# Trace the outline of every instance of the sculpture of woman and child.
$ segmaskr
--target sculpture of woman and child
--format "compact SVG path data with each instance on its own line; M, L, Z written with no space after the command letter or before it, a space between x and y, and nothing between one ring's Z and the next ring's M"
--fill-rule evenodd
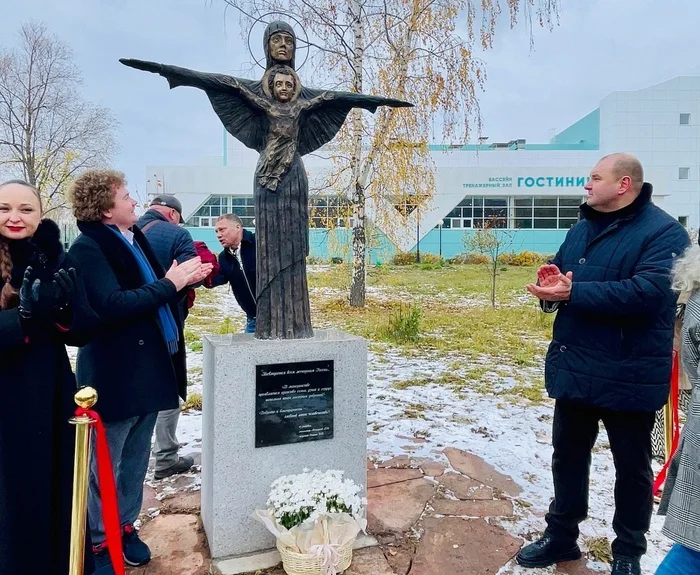
M306 272L306 257L308 253L308 180L301 157L323 146L337 134L352 108L363 108L374 113L378 106L409 107L413 104L399 100L347 92L325 91L303 87L295 71L296 36L291 26L278 20L267 25L263 41L267 64L266 71L261 81L254 81L140 60L121 59L122 64L141 70L157 73L169 80L170 87L189 86L205 91L215 111L229 133L248 147L261 152L255 173L254 187L257 251L257 308L256 339L297 339L313 337Z

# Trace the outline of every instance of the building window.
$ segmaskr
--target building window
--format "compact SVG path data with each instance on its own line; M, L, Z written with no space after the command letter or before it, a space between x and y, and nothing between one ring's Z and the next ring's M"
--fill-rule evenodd
M335 195L336 196L319 196L311 197L309 201L309 226L312 228L324 228L328 229L341 228L353 228L353 220L352 215L353 211L352 204L347 198Z
M485 226L514 229L568 229L578 222L579 206L585 200L580 196L524 196L494 197L466 196L444 219L446 228L480 228Z
M445 228L478 228L489 227L506 228L508 224L508 197L470 196L466 196L445 218Z
M581 196L535 196L531 197L513 197L514 206L513 211L512 228L531 229L568 229L577 223L579 216L579 207L583 200Z
M679 179L684 180L685 180L689 179L690 169L689 167L679 167Z
M191 227L215 227L219 216L230 213L234 213L240 217L244 227L254 229L255 203L253 196L210 196L207 200L187 221L185 225ZM348 200L337 196L317 197L309 198L309 226L315 228L341 228L352 227L353 223L352 214L352 205Z
M690 125L690 121L691 115L690 113L680 113L680 125Z
M678 220L679 222L683 227L687 228L688 222L688 216L678 216Z
M215 195L209 197L205 203L188 219L185 225L192 227L214 227L219 216L230 213L234 213L240 217L244 227L250 228L254 228L254 198L250 196L231 196Z

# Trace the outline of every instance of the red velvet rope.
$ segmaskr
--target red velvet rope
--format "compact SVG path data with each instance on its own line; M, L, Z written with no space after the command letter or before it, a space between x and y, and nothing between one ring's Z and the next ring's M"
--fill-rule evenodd
M122 546L121 526L118 508L117 494L105 426L96 411L78 407L76 411L76 416L87 416L95 421L89 425L96 427L96 452L98 468L98 476L101 499L103 520L106 538L106 543L113 567L117 575L124 575L125 571Z
M672 459L678 447L680 434L679 415L679 361L677 351L673 350L673 362L671 384L670 396L672 424L672 444L671 451L664 465L654 481L653 488L653 494L656 496L665 480Z

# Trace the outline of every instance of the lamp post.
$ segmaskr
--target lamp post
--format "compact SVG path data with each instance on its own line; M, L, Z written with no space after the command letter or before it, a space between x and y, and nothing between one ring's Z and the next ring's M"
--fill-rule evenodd
M417 247L416 256L416 263L420 263L420 219L419 208L416 208L417 221L416 230Z
M444 220L442 219L441 219L438 225L439 225L439 255L441 259L442 257L442 229L444 224Z

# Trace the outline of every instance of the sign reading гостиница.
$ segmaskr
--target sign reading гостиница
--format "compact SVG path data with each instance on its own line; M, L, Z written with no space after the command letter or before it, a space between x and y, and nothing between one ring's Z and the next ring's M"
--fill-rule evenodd
M578 188L583 187L590 178L587 176L580 177L562 176L543 176L533 177L531 176L514 178L507 176L501 177L489 177L488 181L479 183L464 183L462 188L503 188L524 187L528 188L561 187L574 187ZM517 182L514 187L514 181Z

